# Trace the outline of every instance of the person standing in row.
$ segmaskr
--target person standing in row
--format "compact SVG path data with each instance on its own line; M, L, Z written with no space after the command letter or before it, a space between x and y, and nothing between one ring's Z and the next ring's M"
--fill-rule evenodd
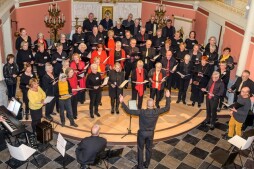
M122 83L124 80L124 73L120 70L122 69L120 63L116 62L114 66L114 69L109 72L109 83L108 81L109 89L109 94L111 101L111 114L114 114L116 111L116 114L119 114L119 103L120 105L119 98L120 93L122 96L123 92L123 88L119 88L119 87Z
M71 104L72 90L70 85L68 81L67 80L67 76L63 73L62 72L59 76L59 79L57 85L57 89L59 100L59 104L60 114L61 124L63 128L65 125L65 117L64 112L66 109L68 119L70 120L70 125L74 127L78 127L78 125L74 122L72 108Z
M124 96L120 95L120 101L122 104L123 109L129 114L139 116L139 128L138 132L137 141L138 147L137 145L138 153L138 164L137 168L139 169L148 168L150 164L153 143L154 133L155 127L160 114L164 113L169 112L170 108L170 101L171 103L170 93L167 89L165 94L166 98L166 106L160 109L156 109L154 104L154 100L150 98L150 99L147 100L147 109L135 110L130 110L123 101L123 97ZM146 161L143 160L144 154L143 150L145 145L146 149L145 155Z
M210 129L213 130L214 130L217 116L217 109L219 102L220 97L223 95L224 91L224 84L220 78L220 73L216 71L214 71L210 80L206 88L204 88L200 89L204 92L206 91L207 92L206 103L206 109L207 107L206 114L206 119L204 123L206 126L206 124L210 124Z
M3 69L3 73L7 87L8 91L8 97L9 101L12 97L15 97L16 93L17 77L19 73L18 66L14 61L14 57L15 58L13 54L8 54L7 57L7 62L4 66Z
M38 80L34 78L32 78L31 80L30 78L29 85L28 95L29 103L29 107L31 115L32 122L31 123L32 128L34 133L36 132L36 125L41 122L42 114L42 108L45 104L44 101L46 97L46 95L44 91L41 88L38 83Z
M100 104L102 91L101 87L102 81L100 73L98 72L98 68L97 64L92 64L91 67L91 72L87 77L86 83L86 87L90 89L89 91L90 101L89 109L90 111L90 117L93 118L94 118L94 114L100 117L100 114L98 112L98 105Z

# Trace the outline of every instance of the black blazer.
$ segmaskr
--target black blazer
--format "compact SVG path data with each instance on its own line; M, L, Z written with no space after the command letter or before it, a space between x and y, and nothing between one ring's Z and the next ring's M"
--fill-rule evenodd
M96 155L101 152L106 148L107 143L106 139L98 136L91 136L85 138L79 143L77 148L76 149L76 154L77 162L83 165L93 164L96 158Z
M131 80L131 81L135 81L136 83L137 79L136 69L134 69L133 71L132 69ZM143 78L144 82L146 80L148 80L148 75L146 70L144 69L143 68L144 74L144 80ZM136 84L134 83L132 83L132 89L135 89ZM144 85L144 92L145 90L145 86L147 85Z
M213 91L214 96L215 94L214 98L220 98L218 97L223 96L224 90L224 84L222 80L220 78L219 80L215 82L215 85ZM213 81L211 78L206 88L206 89L209 93L211 87L213 83Z
M134 34L134 30L135 24L131 25L129 29L130 29L131 34L134 36L137 36ZM138 25L137 30L138 28L137 33L137 35L140 31L140 27L142 26Z
M175 65L177 64L176 59L172 56L170 59L170 64L169 69L171 69L166 71L168 71L172 70ZM161 59L162 67L166 69L167 67L168 61L167 57L164 57Z
M242 88L245 87L249 87L250 89L250 93L253 94L254 94L254 82L250 79L246 80L244 83L243 81ZM232 90L236 90L237 93L238 91L238 90L242 81L242 77L238 77L236 81L231 87Z

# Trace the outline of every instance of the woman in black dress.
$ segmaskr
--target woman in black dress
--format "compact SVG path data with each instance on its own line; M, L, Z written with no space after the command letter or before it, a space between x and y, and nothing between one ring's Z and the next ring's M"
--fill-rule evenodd
M28 43L28 47L31 48L32 44L32 42L31 37L27 35L27 32L25 28L20 28L20 32L19 35L16 40L16 44L15 47L18 52L22 47L21 48L21 43L24 41Z
M7 62L4 66L3 69L3 73L7 87L8 91L8 97L9 101L12 97L15 97L16 91L17 77L19 72L18 67L18 65L14 62L14 58L15 58L13 54L8 54L7 57Z
M119 87L125 79L124 78L124 74L121 70L121 64L117 62L114 66L114 69L109 72L109 79L108 83L109 87L109 94L111 101L111 114L114 114L115 111L117 115L118 113L119 115L119 103L120 105L119 97L120 93L122 96L123 92L123 88L119 88Z
M193 73L193 79L191 91L191 95L190 99L192 102L192 106L194 106L197 101L199 109L201 107L201 103L203 103L204 99L204 94L201 90L201 88L205 88L206 87L208 83L212 72L210 68L210 66L207 61L208 61L208 58L206 56L202 56L201 61L201 63L196 66Z
M28 46L29 46L29 43L25 41L24 40L21 44L21 49L18 51L17 56L17 62L19 69L19 71L23 71L24 66L27 62L28 63L32 65L34 64L34 58L32 53L32 49L31 51Z
M29 89L29 83L30 79L35 78L36 78L35 74L32 72L32 68L30 64L28 63L27 63L24 68L24 73L22 73L20 80L20 88L22 92L23 97L23 101L25 104L25 110L26 118L28 118L29 110L28 102L29 102L27 95L27 93Z
M195 44L198 44L198 42L195 38L196 36L196 32L195 31L191 31L189 34L189 39L188 37L185 41L186 45L186 49L190 51L191 50L192 50Z
M63 60L67 60L68 58L67 54L64 50L63 52L63 45L60 43L58 43L56 47L57 47L57 51L52 55L52 62L54 69L54 73L57 78L60 74L62 69L62 62Z

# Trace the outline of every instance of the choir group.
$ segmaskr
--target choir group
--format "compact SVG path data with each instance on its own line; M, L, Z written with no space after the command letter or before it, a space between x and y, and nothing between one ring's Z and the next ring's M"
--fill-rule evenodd
M159 29L154 16L144 26L140 26L140 19L133 20L132 14L129 14L128 18L122 22L117 22L113 27L113 21L107 16L98 24L94 18L93 13L90 13L87 19L83 22L83 26L76 26L76 32L72 36L71 40L67 39L65 34L61 34L58 43L49 46L42 33L38 33L38 39L33 43L25 28L20 28L20 35L16 41L16 45L17 55L9 54L5 65L3 71L8 90L8 95L9 99L16 96L17 78L20 77L20 86L23 96L23 101L25 105L25 112L31 114L33 131L35 131L36 124L40 122L42 117L42 107L45 106L45 116L48 120L52 120L52 115L56 115L54 108L56 105L56 111L60 113L61 124L65 127L65 116L64 112L65 110L71 126L77 127L75 120L78 116L77 108L78 102L83 104L86 99L86 92L89 92L90 102L89 110L91 119L95 115L99 117L98 106L102 104L101 100L103 87L107 85L110 99L111 99L111 113L119 114L119 95L123 93L123 89L130 85L132 90L132 99L137 101L138 109L142 109L142 103L146 88L150 88L150 97L155 100L156 107L159 108L164 94L164 89L179 88L177 103L181 102L186 105L186 91L191 84L191 94L190 99L194 107L196 102L199 108L204 101L204 94L216 90L216 86L212 82L214 78L220 81L220 85L218 95L218 103L214 105L213 94L208 96L212 101L211 111L216 112L221 110L226 93L231 70L234 69L234 62L233 58L230 54L231 48L224 48L222 54L219 56L215 37L211 37L205 47L202 47L195 38L197 32L191 31L185 41L183 41L181 32L176 30L172 24L172 20L168 19L166 26L161 29ZM52 95L55 98L49 103L45 104L45 98ZM108 77L106 85L102 82ZM243 73L249 75L248 71ZM238 89L236 95L240 93ZM231 92L234 88L230 88Z

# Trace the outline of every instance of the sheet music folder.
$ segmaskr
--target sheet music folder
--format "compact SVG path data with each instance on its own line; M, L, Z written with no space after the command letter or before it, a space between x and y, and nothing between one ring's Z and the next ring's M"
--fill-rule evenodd
M233 108L238 109L243 106L245 106L237 102L233 103L234 104L229 105L223 102L224 105L228 108Z
M130 110L138 110L136 100L129 100L128 105Z

